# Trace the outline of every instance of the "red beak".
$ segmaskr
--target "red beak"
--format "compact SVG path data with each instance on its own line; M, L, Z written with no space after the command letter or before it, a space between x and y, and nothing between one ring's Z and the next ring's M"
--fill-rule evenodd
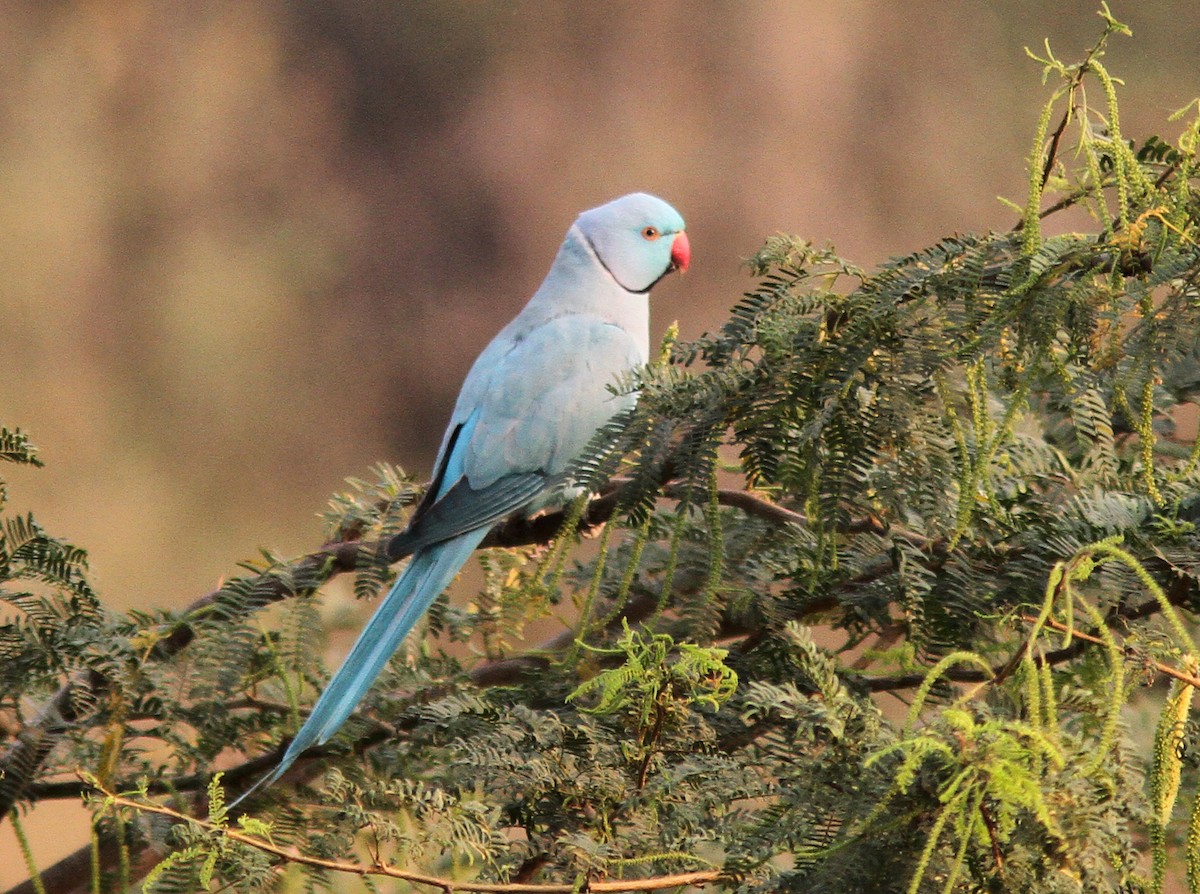
M677 270L681 272L686 272L690 263L690 244L686 232L680 231L675 237L672 247L671 254L671 266L673 270Z

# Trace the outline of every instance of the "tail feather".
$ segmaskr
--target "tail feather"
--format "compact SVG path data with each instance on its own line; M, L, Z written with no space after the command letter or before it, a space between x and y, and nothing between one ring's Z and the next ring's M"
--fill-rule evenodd
M278 780L305 750L328 741L344 723L374 682L405 637L432 602L448 585L487 532L486 526L417 551L370 619L341 666L315 704L309 716L287 748L278 766L255 784L229 806L235 806L255 791Z

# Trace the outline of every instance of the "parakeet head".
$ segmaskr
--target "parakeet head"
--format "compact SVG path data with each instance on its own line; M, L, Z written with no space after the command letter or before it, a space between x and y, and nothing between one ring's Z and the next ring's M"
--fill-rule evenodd
M682 216L671 206L662 200L646 193L633 193L582 213L577 219L576 226L599 261L618 284L628 291L637 293L646 292L664 276L676 270L685 271L690 263L690 248Z

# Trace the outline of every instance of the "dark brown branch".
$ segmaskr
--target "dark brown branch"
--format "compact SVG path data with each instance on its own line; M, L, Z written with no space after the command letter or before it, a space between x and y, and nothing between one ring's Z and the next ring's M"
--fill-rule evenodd
M1160 175L1156 179L1154 185L1155 189L1161 189L1170 178L1174 174L1180 169L1180 159L1176 160L1167 165Z
M996 823L985 800L980 800L978 808L985 825L991 844L993 861L996 871L1002 879L1004 875L1004 859Z
M92 894L92 850L90 846L86 846L62 859L40 873L40 879L46 892L53 894ZM151 847L143 847L129 853L131 879L144 878L167 854ZM120 859L119 849L116 841L109 837L102 837L99 845L98 856L103 871L116 867ZM5 894L39 894L31 878L11 888Z
M1069 122L1075 111L1075 107L1073 99L1074 87L1071 94L1072 98L1059 123L1051 137L1041 175L1041 186L1043 190L1048 182L1057 158L1058 148L1062 137Z

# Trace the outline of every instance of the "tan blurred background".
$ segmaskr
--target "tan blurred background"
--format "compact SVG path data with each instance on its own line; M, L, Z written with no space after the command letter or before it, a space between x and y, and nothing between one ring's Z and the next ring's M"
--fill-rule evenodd
M0 423L31 431L48 469L8 470L14 510L33 509L48 529L89 549L98 588L113 607L180 605L206 591L260 545L291 555L317 546L322 535L315 515L343 479L384 458L426 474L458 384L474 355L534 290L576 212L637 188L659 193L685 213L694 251L693 272L655 291L654 331L679 318L685 338L717 325L749 281L738 265L773 231L798 232L869 265L955 232L1010 226L1013 216L994 197L1023 198L1025 158L1045 90L1023 50L1048 36L1060 57L1075 61L1100 31L1096 0L738 2L508 3L353 0L235 0L204 2L0 0ZM1126 136L1175 135L1165 116L1200 92L1200 3L1114 1L1114 12L1134 29L1134 39L1115 39L1105 62L1130 85L1122 94ZM35 846L43 865L82 842L59 827ZM0 888L22 878L7 830L0 830ZM34 813L44 828L65 808Z

